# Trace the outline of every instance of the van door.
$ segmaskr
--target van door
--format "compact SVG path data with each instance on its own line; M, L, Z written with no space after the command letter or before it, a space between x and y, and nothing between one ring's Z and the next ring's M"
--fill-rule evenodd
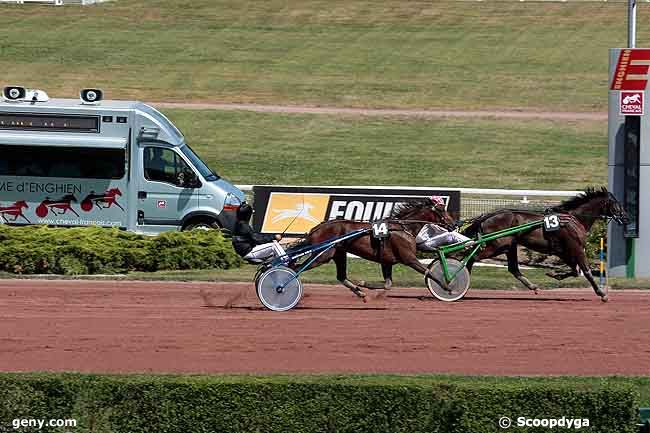
M197 183L195 174L183 157L172 148L159 146L153 145L145 145L140 148L141 173L139 177L138 200L138 225L140 230L144 232L155 233L178 228L184 215L198 205Z

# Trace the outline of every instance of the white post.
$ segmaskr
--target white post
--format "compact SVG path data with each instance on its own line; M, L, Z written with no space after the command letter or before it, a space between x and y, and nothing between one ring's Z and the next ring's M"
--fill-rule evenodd
M636 38L636 0L628 0L628 48L635 48Z

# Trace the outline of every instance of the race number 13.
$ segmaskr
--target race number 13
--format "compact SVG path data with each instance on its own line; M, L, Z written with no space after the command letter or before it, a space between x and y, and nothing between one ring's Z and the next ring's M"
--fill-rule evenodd
M558 216L553 214L552 215L548 215L544 217L544 227L545 231L549 232L552 231L556 231L560 229L560 220Z

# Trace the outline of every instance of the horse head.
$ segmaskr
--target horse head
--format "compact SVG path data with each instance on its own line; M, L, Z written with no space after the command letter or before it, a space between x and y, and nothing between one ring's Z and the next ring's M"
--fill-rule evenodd
M29 207L26 202L27 201L22 200L20 201L16 201L14 204L15 207L20 208L20 209L25 208L25 209Z
M628 224L629 220L627 213L622 205L614 196L611 192L608 192L609 198L606 203L604 210L604 216L611 218L619 224Z
M568 212L579 218L582 218L593 222L596 218L612 218L620 224L625 224L628 220L627 214L622 206L608 189L604 187L600 188L587 188L584 193L563 202L559 205L551 208L552 211L563 212Z
M76 203L77 201L76 197L72 194L68 194L63 197L61 201L64 202L74 202Z
M440 203L429 198L417 199L406 202L397 207L391 214L391 218L406 220L418 220L425 221L441 225L450 230L456 229L456 222L445 209L444 203Z
M119 188L115 187L117 188L112 188L107 191L106 194L107 196L111 196L113 197L118 196L122 196L122 194Z

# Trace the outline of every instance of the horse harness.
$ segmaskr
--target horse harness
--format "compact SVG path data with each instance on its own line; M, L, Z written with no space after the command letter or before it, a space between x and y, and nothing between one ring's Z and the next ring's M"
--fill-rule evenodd
M414 233L410 230L409 225L414 224L436 224L429 221L419 220L406 220L384 219L382 220L378 220L371 222L371 228L370 232L371 236L371 244L377 245L377 261L381 264L386 241L390 238L391 231L400 231L405 233L415 239L418 233ZM400 227L399 229L389 227L392 225L396 225Z

